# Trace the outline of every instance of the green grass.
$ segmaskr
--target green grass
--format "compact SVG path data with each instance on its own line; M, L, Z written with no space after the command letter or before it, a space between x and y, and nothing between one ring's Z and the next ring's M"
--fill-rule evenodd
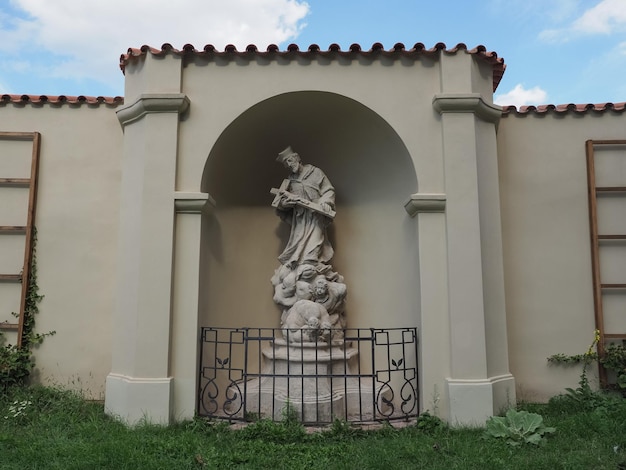
M275 423L260 421L236 432L224 424L195 420L164 428L147 424L130 428L104 415L102 405L84 401L76 394L45 388L14 389L0 398L0 469L227 469L231 468L272 469L497 469L626 469L626 400L612 400L591 409L566 400L555 400L547 405L523 405L522 409L543 415L546 425L557 427L556 433L548 437L543 445L513 447L500 440L484 438L482 429L451 429L426 416L420 424L398 429L386 426L377 431L364 431L339 422L322 433L309 434L296 422ZM29 401L21 411L17 406Z

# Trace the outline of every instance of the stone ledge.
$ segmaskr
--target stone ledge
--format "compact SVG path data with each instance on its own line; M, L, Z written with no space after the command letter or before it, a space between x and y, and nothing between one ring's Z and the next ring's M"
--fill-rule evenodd
M185 94L179 93L175 94L143 94L133 103L120 109L116 112L118 119L123 127L142 118L146 115L152 113L175 113L180 114L184 112L189 108L190 100Z
M413 218L417 213L430 212L445 212L446 200L446 195L439 193L417 193L411 195L408 201L405 203L404 207L408 214Z
M472 113L486 122L498 123L502 115L502 108L485 102L480 94L476 93L461 94L449 93L435 95L432 101L433 107L439 114L448 113Z
M181 192L178 191L174 192L175 208L176 213L200 213L207 207L211 212L216 206L216 202L208 193L196 192Z

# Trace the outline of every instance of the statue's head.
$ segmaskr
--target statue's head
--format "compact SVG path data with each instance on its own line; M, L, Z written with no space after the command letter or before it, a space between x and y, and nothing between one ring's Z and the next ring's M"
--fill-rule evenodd
M315 280L314 287L314 293L316 298L321 298L325 296L328 292L328 282L324 277L320 277Z
M290 146L278 154L277 161L281 163L293 173L297 173L300 168L301 164L301 159L298 153L294 152Z

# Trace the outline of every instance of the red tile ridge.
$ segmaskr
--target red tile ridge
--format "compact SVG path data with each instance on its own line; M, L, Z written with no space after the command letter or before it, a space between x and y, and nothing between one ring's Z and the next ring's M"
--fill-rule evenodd
M443 43L437 43L433 48L427 49L423 43L416 43L408 50L403 43L396 43L390 50L385 50L382 44L377 42L373 44L369 50L363 50L359 44L353 44L349 46L348 50L344 50L336 43L331 44L326 51L322 50L318 44L312 44L305 50L301 50L297 44L289 44L282 52L277 45L271 44L263 51L253 44L247 46L244 50L240 51L232 44L225 46L224 51L219 51L212 45L205 45L200 51L190 44L184 45L182 49L178 50L168 43L163 44L160 49L145 45L138 48L129 48L127 52L120 57L120 67L123 73L128 64L140 57L149 54L160 57L169 54L181 56L216 57L250 57L254 55L265 57L270 57L274 55L286 58L317 55L324 56L341 56L348 57L357 54L374 57L380 55L389 57L396 55L411 57L417 57L421 55L434 56L442 52L448 54L455 54L462 51L476 56L492 65L493 69L493 90L495 91L502 78L506 67L503 60L494 52L488 52L484 46L480 45L472 49L461 43L450 49Z
M546 114L551 112L557 114L573 113L576 114L583 114L591 112L601 113L607 111L612 111L620 113L626 111L626 102L619 102L615 103L609 102L594 104L574 104L574 103L555 105L551 104L543 105L528 105L517 107L512 105L506 106L502 106L503 116L510 114L518 115L537 114Z
M40 105L48 104L53 105L83 105L96 106L105 105L114 107L123 104L124 100L123 97L86 96L82 95L76 96L62 95L54 96L52 95L4 94L0 96L0 105L13 104L27 105L25 104Z

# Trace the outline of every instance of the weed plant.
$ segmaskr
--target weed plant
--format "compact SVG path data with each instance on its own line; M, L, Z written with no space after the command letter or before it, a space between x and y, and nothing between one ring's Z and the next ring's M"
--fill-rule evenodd
M383 468L432 469L607 469L626 468L626 406L623 400L612 400L610 405L589 409L568 398L556 399L545 405L527 404L519 409L542 415L546 425L557 429L542 446L525 445L514 447L499 439L485 439L481 428L456 429L448 426L436 417L425 413L417 421L403 428L386 425L375 431L367 431L339 420L321 432L309 433L287 413L282 422L259 420L240 430L232 430L227 423L196 419L167 427L156 426L145 422L133 427L128 427L105 415L101 404L85 401L76 393L36 387L32 388L12 388L0 396L0 469L133 469L325 469L378 469Z
M44 333L35 333L35 317L39 312L39 304L43 298L39 293L39 288L37 282L36 241L36 229L33 227L32 257L28 280L28 286L25 299L23 319L21 345L8 343L5 334L0 330L0 389L5 391L9 388L24 384L35 365L32 353L33 349L43 342L46 337L54 335L55 331ZM13 311L13 316L18 320L20 315Z

